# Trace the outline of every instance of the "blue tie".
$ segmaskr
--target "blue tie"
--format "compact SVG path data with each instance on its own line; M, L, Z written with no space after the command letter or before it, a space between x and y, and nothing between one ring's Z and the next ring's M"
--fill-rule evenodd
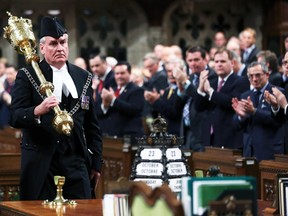
M253 92L253 96L254 100L253 99L254 103L254 106L257 108L259 104L260 94L261 96L261 91L259 90L257 90Z
M193 97L189 97L187 101L184 106L183 111L183 118L185 126L190 126L190 118L189 116L190 112L189 108L190 110L190 105L192 98Z
M192 82L195 87L198 88L199 84L199 76L198 75L194 75L193 82Z

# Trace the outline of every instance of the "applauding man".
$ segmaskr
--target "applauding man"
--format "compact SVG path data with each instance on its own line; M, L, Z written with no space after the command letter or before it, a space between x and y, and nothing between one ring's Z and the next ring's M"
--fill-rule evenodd
M110 87L109 89L103 89L101 94L102 100L101 108L102 110L102 115L106 116L106 121L105 125L110 126L103 129L103 133L113 136L123 137L124 135L128 135L132 137L137 137L143 136L144 132L143 133L142 120L141 116L144 103L144 94L143 89L137 86L130 81L131 71L131 65L127 62L119 62L115 67L115 79L118 87L114 89Z

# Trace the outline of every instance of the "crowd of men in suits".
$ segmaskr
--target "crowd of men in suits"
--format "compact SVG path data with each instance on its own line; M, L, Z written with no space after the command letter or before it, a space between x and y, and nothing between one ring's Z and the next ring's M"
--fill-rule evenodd
M211 56L202 46L191 46L186 50L184 59L178 46L164 46L160 44L156 45L153 52L146 54L143 58L143 68L134 70L128 62L121 62L110 67L104 56L98 55L92 56L89 61L91 71L96 75L95 86L95 101L97 109L97 115L100 121L102 133L106 135L121 137L129 134L133 138L145 135L152 119L157 118L160 114L168 123L167 132L184 138L183 149L189 149L195 151L203 151L206 146L211 146L235 149L241 149L246 157L256 157L259 161L265 159L273 159L275 154L287 153L284 140L285 128L285 122L280 116L286 115L286 108L276 107L277 99L273 92L275 87L284 93L287 70L284 57L282 67L278 64L278 59L274 52L267 50L259 50L256 46L256 33L254 29L246 28L236 37L232 37L227 41L223 32L216 32L214 46L210 51ZM272 111L272 104L276 111Z

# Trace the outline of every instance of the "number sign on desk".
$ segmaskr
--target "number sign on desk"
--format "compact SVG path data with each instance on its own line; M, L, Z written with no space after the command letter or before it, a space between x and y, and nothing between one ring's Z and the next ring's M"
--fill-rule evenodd
M166 167L167 167L168 171L167 169L167 174L170 176L176 176L185 175L187 174L187 170L185 164L182 162L170 162L172 163L168 163Z
M172 191L177 192L181 192L182 186L181 182L181 178L172 178L174 179L169 179L169 187L170 187Z
M146 184L152 188L158 187L162 185L163 184L163 180L161 179L145 178L137 178L133 180L136 181L142 181L146 183Z
M150 176L161 176L164 168L163 169L163 164L155 162L142 162L137 165L136 172L137 175Z
M141 151L140 156L142 160L160 160L162 157L162 151L158 148L146 148Z
M166 150L166 154L167 160L181 160L182 158L182 153L180 149L178 148L169 148Z

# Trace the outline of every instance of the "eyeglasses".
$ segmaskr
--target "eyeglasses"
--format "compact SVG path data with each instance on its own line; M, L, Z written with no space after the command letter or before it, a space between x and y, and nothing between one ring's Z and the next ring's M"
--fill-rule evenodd
M283 60L282 62L282 66L283 64L284 66L288 64L288 60Z
M251 79L255 78L259 79L260 77L264 75L264 73L258 73L256 74L247 74L248 78Z

